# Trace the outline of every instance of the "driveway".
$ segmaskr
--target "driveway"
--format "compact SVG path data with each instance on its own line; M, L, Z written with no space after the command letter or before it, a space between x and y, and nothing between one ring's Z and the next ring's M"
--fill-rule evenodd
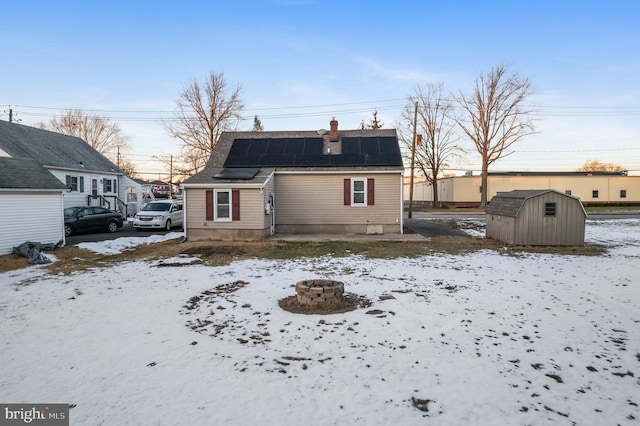
M433 222L434 221L419 219L411 219L405 218L404 225L412 232L427 237L454 236L470 237L470 235L462 231L450 228Z
M94 242L110 240L122 237L146 237L152 235L163 235L169 232L181 232L183 231L182 227L173 228L171 231L161 230L150 230L136 231L131 224L125 222L123 226L114 233L102 232L104 233L98 233L76 234L66 237L66 245L68 246L86 242Z

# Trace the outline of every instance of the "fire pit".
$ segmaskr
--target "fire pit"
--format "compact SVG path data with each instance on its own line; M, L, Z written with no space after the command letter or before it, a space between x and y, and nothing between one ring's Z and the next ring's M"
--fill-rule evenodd
M363 307L369 307L372 303L364 297L349 293L344 293L344 282L325 279L313 279L297 282L295 286L296 295L279 300L278 305L283 309L289 312L303 314L321 314L319 315L342 313Z
M322 279L309 280L301 281L296 284L296 299L299 304L311 307L329 307L340 304L343 300L344 290L344 284L338 281Z

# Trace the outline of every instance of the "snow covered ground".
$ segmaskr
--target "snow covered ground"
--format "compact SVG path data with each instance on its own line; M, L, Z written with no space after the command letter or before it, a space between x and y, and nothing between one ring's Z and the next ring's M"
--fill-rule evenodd
M587 221L587 241L609 246L608 253L597 257L522 253L516 256L488 250L466 255L436 254L413 259L368 260L358 256L313 258L291 261L246 260L219 267L189 264L197 259L183 257L151 262L139 261L62 276L48 275L41 266L0 274L0 403L69 403L71 425L335 425L572 425L639 424L640 415L640 220ZM280 310L278 300L295 294L294 283L311 277L343 280L347 291L371 299L373 306L337 315L299 315ZM113 253L142 240L126 239L88 245L87 249Z

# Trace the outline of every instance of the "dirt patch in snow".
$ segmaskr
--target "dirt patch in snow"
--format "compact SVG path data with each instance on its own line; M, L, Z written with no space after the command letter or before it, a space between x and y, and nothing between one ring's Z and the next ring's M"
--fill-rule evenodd
M282 309L292 313L303 314L318 314L325 315L342 313L352 311L359 308L365 308L371 306L371 301L365 297L350 293L345 293L342 302L328 306L314 306L304 305L298 302L296 296L292 296L279 300L278 304Z
M276 259L292 259L304 257L320 257L324 256L341 257L359 255L368 258L384 258L415 257L437 253L462 254L482 250L495 250L507 255L520 255L524 253L541 253L597 256L606 252L606 247L591 244L580 247L528 247L508 246L493 239L444 236L415 241L280 241L226 242L212 241L182 242L182 238L151 244L144 244L118 254L109 255L97 253L74 246L67 246L57 249L52 253L58 261L43 267L54 273L66 274L91 268L107 266L121 262L141 260L155 261L176 256L191 256L201 259L203 264L217 266L251 258ZM30 266L24 257L11 254L0 257L0 273L24 268Z

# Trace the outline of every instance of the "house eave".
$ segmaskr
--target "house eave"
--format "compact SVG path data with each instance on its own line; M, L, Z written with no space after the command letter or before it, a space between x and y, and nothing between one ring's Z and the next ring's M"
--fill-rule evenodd
M10 192L14 193L19 192L39 193L44 192L59 193L63 193L67 191L66 189L52 189L46 188L48 189L32 188L0 188L0 192L6 193Z
M353 169L331 170L281 170L277 169L274 174L334 174L332 175L338 174L342 175L347 174L401 174L405 171L403 169L393 170L378 170L374 169L360 170Z
M221 188L241 188L250 189L248 188L260 189L264 188L266 182L258 183L222 182L212 182L210 183L203 183L183 184L179 186L182 188L187 189L191 188L195 189L200 188L214 189Z
M74 172L78 172L86 174L91 174L100 175L98 174L121 176L125 174L122 172L115 171L94 170L83 168L72 168L57 166L43 164L43 168L44 167L50 170L56 170Z

